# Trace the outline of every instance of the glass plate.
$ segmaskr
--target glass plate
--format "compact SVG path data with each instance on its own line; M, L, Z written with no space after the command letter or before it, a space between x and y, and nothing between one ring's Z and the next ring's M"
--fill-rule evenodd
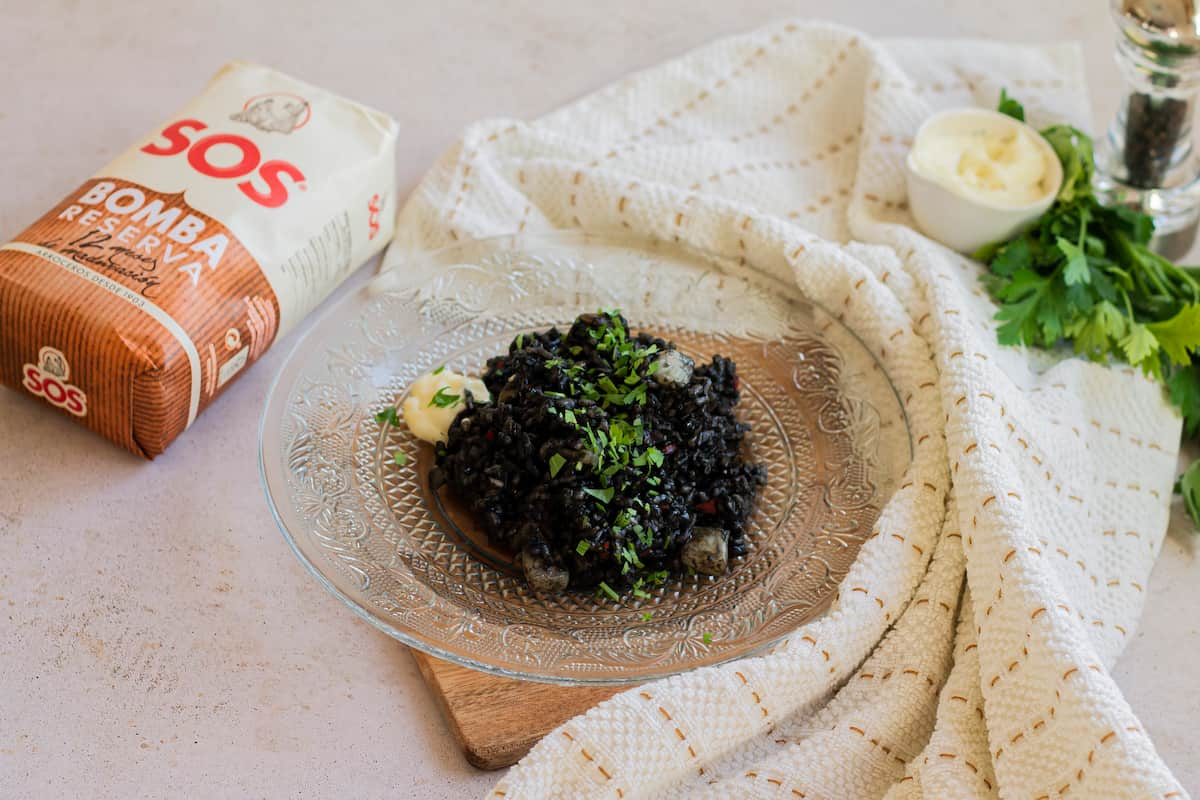
M271 508L287 541L310 572L361 617L410 646L460 664L500 675L561 684L631 683L725 661L763 649L826 608L912 456L904 409L882 368L852 332L790 287L667 243L640 243L567 235L483 240L418 255L332 307L294 348L270 393L261 426L261 468ZM700 361L719 353L736 360L743 395L735 413L752 426L746 446L769 473L746 531L749 550L723 577L677 575L648 598L613 601L593 593L533 594L507 560L443 494L430 491L426 477L434 456L403 427L376 423L376 412L400 404L413 380L441 364L477 375L487 357L502 352L517 333L570 324L577 314L603 307L621 307L633 328L663 336ZM397 449L409 455L404 467L393 463Z

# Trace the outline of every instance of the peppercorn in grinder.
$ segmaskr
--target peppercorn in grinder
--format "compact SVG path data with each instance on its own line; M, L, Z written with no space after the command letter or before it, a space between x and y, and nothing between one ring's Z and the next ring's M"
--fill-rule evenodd
M1200 157L1191 144L1192 123L1200 84L1200 21L1195 0L1112 0L1111 9L1118 31L1115 56L1128 88L1097 155L1096 191L1105 204L1127 205L1151 216L1155 223L1154 250L1176 260L1187 253L1195 238L1200 217Z

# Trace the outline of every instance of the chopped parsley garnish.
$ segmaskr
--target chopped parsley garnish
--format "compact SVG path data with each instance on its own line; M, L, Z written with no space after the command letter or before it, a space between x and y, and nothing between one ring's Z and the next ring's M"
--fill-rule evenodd
M436 376L440 374L446 369L446 365L444 364L433 370L431 374Z
M561 455L555 452L548 460L549 469L551 478L556 477L559 472L565 464L567 460Z
M429 407L448 408L458 403L461 399L461 395L450 393L447 386L442 386L437 391L429 403Z
M602 489L598 489L589 487L585 487L582 491L600 501L606 504L611 501L615 491L612 487Z
M645 404L647 397L647 386L644 382L639 384L624 396L622 402L624 405Z
M545 412L575 427L590 457L574 463L577 472L586 466L599 477L600 487L583 490L605 505L611 501L618 485L623 493L637 485L638 477L654 486L662 483L652 472L663 465L664 455L660 449L648 445L648 433L639 409L648 400L649 378L659 363L652 358L662 349L657 345L643 346L630 336L617 310L604 310L587 334L596 343L593 360L576 362L561 353L542 362L547 369L557 369L569 386L568 394L544 389L545 396L558 398L573 397L593 401L607 411L607 431L593 424L594 415L587 417L573 409L548 406ZM584 348L574 346L564 349L571 356L581 355ZM638 541L652 540L652 533L643 529ZM623 528L630 523L624 521L617 523ZM552 468L551 477L558 472Z
M375 415L375 421L380 424L398 425L398 421L395 407L389 407Z
M711 644L712 640L712 634L707 632L702 635L702 640L705 645Z
M581 556L585 555L589 550L591 546L589 542L585 540L581 540L577 543L576 550L577 554Z
M628 542L626 545L617 548L617 556L622 565L622 574L627 574L635 569L641 569L645 567L640 559L633 544Z
M517 349L523 349L524 345L525 336L524 332L517 335L515 340Z
M609 597L610 599L619 601L620 597L608 584L607 582L601 581L598 585L599 590Z
M636 524L632 527L640 545L644 548L650 547L653 543L653 535L651 531L640 524Z
M650 621L653 616L651 612L643 612L641 616L643 621Z
M638 577L634 583L632 591L635 596L644 599L650 598L650 594L645 591L644 587L647 583L645 577Z
M393 458L394 463L398 466L405 466L408 461L408 456L404 451L399 450L394 453Z

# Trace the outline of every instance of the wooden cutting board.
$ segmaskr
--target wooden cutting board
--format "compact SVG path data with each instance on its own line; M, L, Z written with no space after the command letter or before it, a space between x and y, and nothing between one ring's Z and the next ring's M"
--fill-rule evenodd
M426 682L434 694L469 763L481 769L493 770L511 766L523 756L546 734L564 722L628 687L565 687L497 677L455 665L412 649L412 654Z

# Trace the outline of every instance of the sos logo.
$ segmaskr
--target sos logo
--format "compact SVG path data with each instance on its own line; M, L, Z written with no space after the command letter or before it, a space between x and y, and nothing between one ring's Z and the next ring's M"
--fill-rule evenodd
M208 177L224 180L239 180L235 185L249 199L265 208L278 208L287 202L289 195L289 183L303 190L306 177L295 165L283 160L270 160L263 163L258 145L239 134L211 133L193 141L189 135L208 129L207 124L196 119L183 119L170 124L161 133L162 142L152 142L142 147L141 152L151 155L168 157L185 153L189 165L198 172ZM209 152L221 145L231 146L239 151L240 157L236 163L225 166L213 164Z
M84 417L87 413L87 396L82 390L68 383L70 368L65 356L59 350L49 347L44 347L39 351L38 364L25 364L23 368L23 386L35 396L44 398L54 406L61 408L78 417Z

